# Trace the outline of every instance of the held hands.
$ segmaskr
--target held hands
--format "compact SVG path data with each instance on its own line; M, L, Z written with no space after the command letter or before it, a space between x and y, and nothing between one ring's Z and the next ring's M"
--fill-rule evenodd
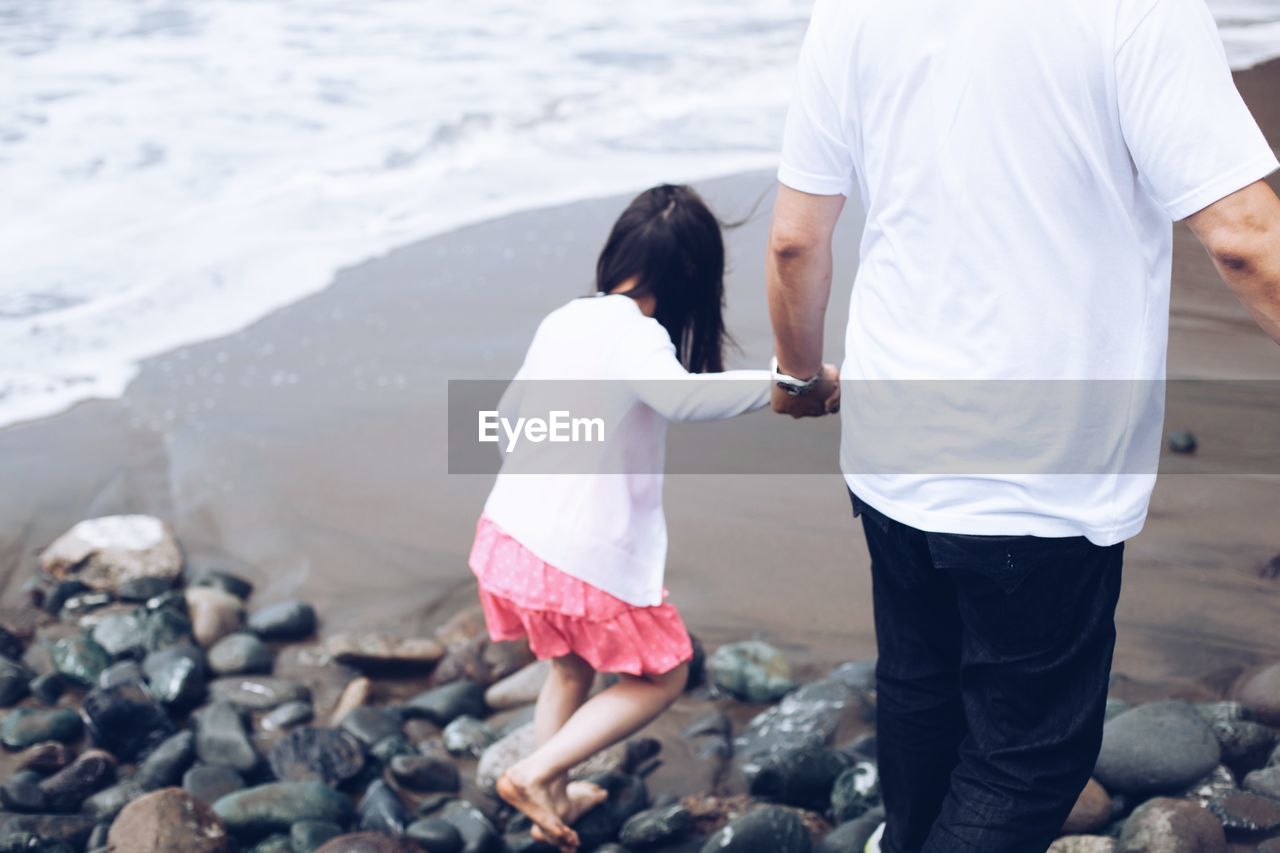
M838 412L840 407L840 385L838 368L831 364L823 364L822 377L815 387L803 395L793 396L775 384L772 390L772 407L775 412L790 415L794 418L815 417Z

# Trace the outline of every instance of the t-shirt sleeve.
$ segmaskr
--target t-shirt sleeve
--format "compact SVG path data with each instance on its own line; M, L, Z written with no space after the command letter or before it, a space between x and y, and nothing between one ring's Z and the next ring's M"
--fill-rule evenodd
M803 43L792 98L786 119L778 178L781 183L796 190L816 195L850 195L854 181L854 167L839 107L826 76L833 71L824 50L820 3Z
M1124 136L1139 175L1154 199L1163 206L1173 220L1180 220L1271 173L1277 166L1276 157L1237 91L1213 17L1202 0L1155 0L1118 44L1115 63L1118 107Z

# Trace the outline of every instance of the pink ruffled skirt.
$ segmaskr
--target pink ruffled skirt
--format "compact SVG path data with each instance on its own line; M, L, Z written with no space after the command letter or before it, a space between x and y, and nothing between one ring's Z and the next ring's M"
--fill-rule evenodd
M598 671L639 676L665 674L693 658L691 638L676 608L668 603L645 608L629 604L542 561L489 518L481 516L468 562L478 581L480 597L489 634L494 641L510 641L527 636L532 651L540 660L576 654Z

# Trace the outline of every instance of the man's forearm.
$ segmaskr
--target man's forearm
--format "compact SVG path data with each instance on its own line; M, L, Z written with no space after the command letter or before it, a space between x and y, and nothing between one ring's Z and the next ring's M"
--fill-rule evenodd
M1238 257L1213 255L1214 262L1223 279L1248 310L1262 329L1276 342L1280 344L1280 229L1276 230L1274 251L1260 254L1254 258L1247 260Z
M802 246L780 244L775 240L768 253L766 270L768 300L776 342L776 356L781 370L790 375L806 378L817 373L822 365L824 321L829 298L832 276L832 256L830 242L825 240Z

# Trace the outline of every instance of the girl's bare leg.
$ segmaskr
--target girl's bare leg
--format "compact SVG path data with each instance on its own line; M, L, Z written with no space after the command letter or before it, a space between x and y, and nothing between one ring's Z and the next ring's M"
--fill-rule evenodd
M577 710L563 726L529 756L509 769L499 781L499 792L502 798L530 817L552 843L572 850L578 846L577 836L555 812L539 806L540 802L554 805L552 789L571 768L603 749L633 734L654 719L680 695L687 681L687 664L663 675L642 677L624 676L618 683L590 699Z

